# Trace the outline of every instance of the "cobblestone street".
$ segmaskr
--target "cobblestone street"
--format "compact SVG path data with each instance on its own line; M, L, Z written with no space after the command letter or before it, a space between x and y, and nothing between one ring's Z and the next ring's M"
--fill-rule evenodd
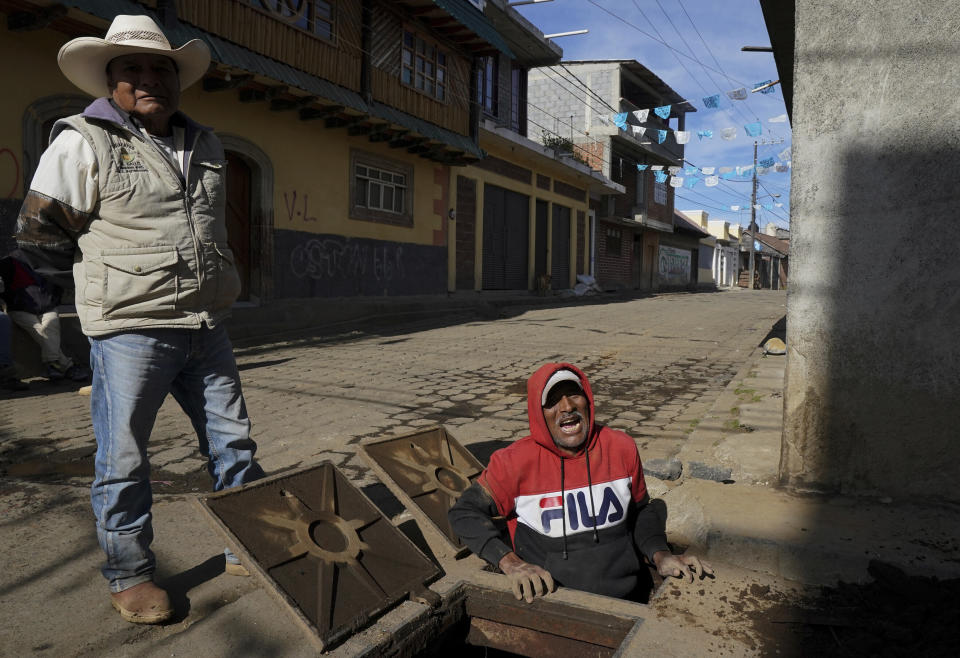
M331 459L361 487L375 482L353 447L363 440L441 423L484 462L492 450L527 432L525 380L542 362L565 360L579 365L588 374L597 398L598 420L632 434L644 460L674 456L705 412L786 309L784 292L734 290L720 293L674 294L633 300L532 309L507 308L499 319L446 323L437 319L397 326L388 331L358 328L343 335L302 337L236 348L238 361L262 465L270 473ZM0 469L10 478L47 482L62 481L77 485L89 483L95 447L88 410L89 398L78 395L72 387L34 382L31 391L4 401ZM155 494L207 491L210 483L188 419L169 396L159 415L150 447Z
M429 308L432 318L398 323L379 316L361 324L337 324L314 334L238 343L236 350L261 462L269 475L330 459L397 525L418 536L402 506L374 476L356 450L362 441L441 423L484 463L492 451L527 433L525 380L543 361L566 360L585 368L596 396L598 420L628 431L636 439L644 461L670 456L725 435L703 430L737 400L730 386L762 375L755 349L785 312L784 292L734 290L716 293L672 294L628 300L611 297L527 307L503 305L497 314L485 307L442 315ZM0 582L8 622L0 627L0 643L10 655L133 656L208 655L311 656L315 652L291 617L256 578L237 578L223 574L223 539L196 505L194 494L209 491L212 485L188 419L170 397L159 414L150 445L157 579L173 596L178 619L163 626L144 627L124 622L108 604L89 498L95 448L86 396L77 395L77 385L33 382L30 391L3 399L0 408L0 546L5 566ZM706 528L697 491L710 500L718 483L695 480L677 488L671 518L680 538L694 536L682 528ZM689 615L672 597L643 616L652 636L660 637L674 615ZM714 637L710 628L690 631L695 648L681 655L701 655L714 641L736 652L739 640ZM46 612L55 602L61 622L51 627ZM653 478L647 480L664 499L671 493ZM716 596L734 596L727 588L707 587Z

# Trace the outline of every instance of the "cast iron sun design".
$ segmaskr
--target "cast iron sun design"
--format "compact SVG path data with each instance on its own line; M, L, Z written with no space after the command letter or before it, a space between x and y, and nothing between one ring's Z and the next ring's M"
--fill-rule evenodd
M439 574L439 570L357 489L329 462L261 480L236 490L227 490L208 497L204 504L236 539L255 564L259 573L316 633L324 644L334 641L423 586Z
M381 478L402 503L416 514L415 505L439 531L457 548L463 548L462 544L450 526L447 514L454 502L480 473L484 466L441 426L407 435L361 445L361 452L382 474Z

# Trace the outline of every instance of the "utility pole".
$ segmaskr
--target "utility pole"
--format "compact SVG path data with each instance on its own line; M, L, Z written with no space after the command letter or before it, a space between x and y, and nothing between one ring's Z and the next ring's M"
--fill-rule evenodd
M749 229L750 233L750 241L749 248L750 252L749 259L749 289L754 290L755 262L755 251L756 211L757 189L757 140L754 144L753 169L752 186L751 211L751 217Z

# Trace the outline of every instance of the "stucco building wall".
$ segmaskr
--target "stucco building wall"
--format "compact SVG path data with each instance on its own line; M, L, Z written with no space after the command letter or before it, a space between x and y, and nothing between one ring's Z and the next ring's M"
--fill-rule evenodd
M956 68L956 34L960 26L960 7L948 0L880 0L867 12L845 0L797 0L793 136L791 263L787 331L788 356L781 480L801 487L854 492L874 492L898 498L917 495L959 501L955 467L960 457L960 341L960 271L956 256L960 225L956 220L955 172L960 164L960 105L952 101L955 81L941 74Z

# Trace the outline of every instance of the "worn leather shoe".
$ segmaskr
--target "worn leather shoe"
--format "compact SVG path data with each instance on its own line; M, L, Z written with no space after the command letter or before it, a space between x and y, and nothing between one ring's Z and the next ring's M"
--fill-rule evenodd
M250 575L249 571L240 563L226 562L224 570L226 574L231 575L245 577L249 577Z
M144 624L157 624L167 621L173 616L174 610L167 592L152 582L144 582L118 593L111 593L111 604L121 615L128 622Z

